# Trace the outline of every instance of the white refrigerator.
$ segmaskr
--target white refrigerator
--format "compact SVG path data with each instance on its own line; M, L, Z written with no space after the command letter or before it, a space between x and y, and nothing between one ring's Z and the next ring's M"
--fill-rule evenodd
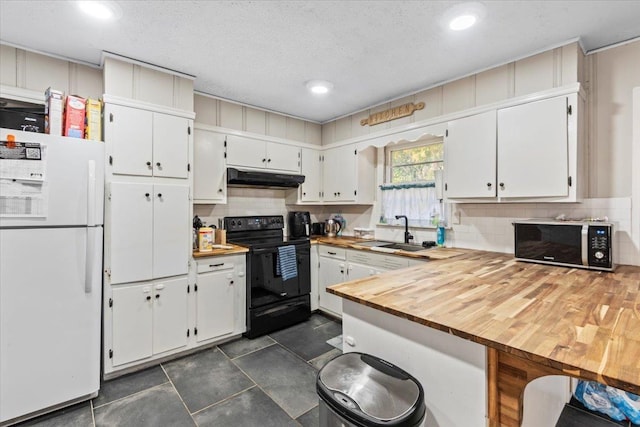
M41 163L23 163L27 168L36 165L43 166L44 179L35 185L36 192L32 209L31 197L14 195L14 186L21 183L5 177L25 172L20 167L6 160L7 144L0 145L5 151L4 159L0 157L0 177L4 177L0 191L0 423L7 424L96 396L99 389L102 273L104 170L104 143L84 140L0 129L0 141L7 141L7 134L15 135L15 141L41 144Z

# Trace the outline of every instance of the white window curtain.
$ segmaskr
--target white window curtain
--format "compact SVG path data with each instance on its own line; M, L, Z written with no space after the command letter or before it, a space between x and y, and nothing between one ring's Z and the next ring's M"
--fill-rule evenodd
M435 183L420 183L414 184L384 185L380 187L382 191L382 215L381 222L392 224L397 224L396 215L407 215L409 225L421 227L434 226L443 215L441 203L436 197Z

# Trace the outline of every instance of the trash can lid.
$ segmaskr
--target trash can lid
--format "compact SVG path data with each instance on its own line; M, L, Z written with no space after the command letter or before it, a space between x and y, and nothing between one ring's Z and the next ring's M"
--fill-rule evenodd
M423 394L421 387L417 381L403 370L381 359L366 354L356 353L348 353L337 357L329 362L323 367L318 376L318 382L333 393L333 398L339 401L345 406L354 408L354 403L362 413L377 420L390 421L403 417L413 410L420 407Z

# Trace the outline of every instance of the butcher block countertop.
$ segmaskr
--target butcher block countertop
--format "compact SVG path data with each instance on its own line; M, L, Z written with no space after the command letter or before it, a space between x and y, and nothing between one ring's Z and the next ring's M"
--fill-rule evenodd
M225 248L215 248L209 252L201 252L197 250L193 250L193 257L197 259L200 258L218 256L228 255L248 252L248 248L244 247L228 243L220 246L225 246Z
M454 257L469 252L469 250L448 248L433 247L431 248L413 252L401 250L398 250L392 253L387 253L388 255L401 256L410 258L427 260L428 259L444 259ZM329 237L323 236L312 236L311 241L314 243L327 244L348 249L354 249L375 252L368 246L363 246L362 243L370 242L371 240L352 237L350 236Z
M328 288L329 292L347 299L478 343L563 372L569 375L598 381L638 394L640 390L640 267L618 266L614 273L600 272L519 262L513 259L513 255L479 251L468 251L453 258L428 262L421 265L335 285Z

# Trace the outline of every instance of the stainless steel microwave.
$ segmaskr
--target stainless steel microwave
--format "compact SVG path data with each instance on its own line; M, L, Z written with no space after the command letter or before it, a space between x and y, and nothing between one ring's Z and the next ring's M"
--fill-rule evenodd
M515 257L517 260L540 263L608 271L613 271L613 244L614 232L612 223L602 222L538 220L523 220L514 222Z

